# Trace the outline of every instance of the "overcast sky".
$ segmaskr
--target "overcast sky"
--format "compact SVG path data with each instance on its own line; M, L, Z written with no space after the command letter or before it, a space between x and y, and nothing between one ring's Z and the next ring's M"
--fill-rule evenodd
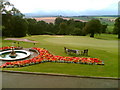
M99 15L112 14L110 15L114 14L118 14L118 4L119 0L10 0L11 3L14 4L17 9L18 9L23 13L36 13L42 15L52 14L71 15Z

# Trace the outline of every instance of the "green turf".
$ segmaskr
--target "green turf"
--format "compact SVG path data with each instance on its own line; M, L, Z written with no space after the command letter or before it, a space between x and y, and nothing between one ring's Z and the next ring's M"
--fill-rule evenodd
M96 34L95 37L96 39L109 40L118 40L118 36L114 34Z
M91 38L88 36L58 36L52 35L54 36L48 35L41 35L35 36L23 37L25 38L36 41L40 42L38 43L34 46L33 43L24 42L20 42L20 46L27 47L25 48L34 47L43 47L49 50L52 54L64 56L69 56L65 54L63 48L64 46L73 49L79 49L77 50L89 49L89 56L99 58L104 61L105 65L104 66L96 65L89 65L64 63L44 63L31 66L19 68L8 68L4 70L8 70L23 71L37 72L41 72L56 73L60 73L74 75L94 76L112 77L118 77L118 44L117 35L105 34L101 34L103 35L95 35L95 38ZM10 46L13 41L7 40L3 40L3 46Z

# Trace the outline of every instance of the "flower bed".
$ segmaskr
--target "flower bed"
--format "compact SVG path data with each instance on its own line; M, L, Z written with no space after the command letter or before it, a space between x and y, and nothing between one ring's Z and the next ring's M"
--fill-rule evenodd
M36 47L32 48L32 49L37 51L38 53L39 51L39 55L33 58L28 60L18 61L11 62L7 62L4 64L0 66L2 68L9 68L18 67L22 67L36 64L41 63L47 62L51 62L66 63L73 63L84 64L95 65L93 64L98 65L104 65L103 61L101 61L101 60L97 58L93 58L79 57L68 57L60 56L52 55L48 50L41 48L34 48ZM4 48L6 47L2 48L2 50L7 48Z

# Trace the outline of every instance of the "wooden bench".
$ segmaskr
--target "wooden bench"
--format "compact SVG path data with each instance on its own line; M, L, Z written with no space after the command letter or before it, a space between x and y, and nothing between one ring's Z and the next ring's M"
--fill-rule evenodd
M88 56L88 49L84 49L86 50L81 50L81 54L80 55Z
M64 48L64 52L68 54L75 53L78 55L88 56L88 49L82 50L77 50L69 49L65 47Z

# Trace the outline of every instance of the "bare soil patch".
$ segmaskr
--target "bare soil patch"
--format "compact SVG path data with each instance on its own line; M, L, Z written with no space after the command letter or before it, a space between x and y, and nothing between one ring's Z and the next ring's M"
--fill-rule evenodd
M56 18L58 17L41 17L39 18L33 18L36 19L38 21L44 21L48 23L54 23ZM71 18L62 18L65 19L69 20Z
M38 21L45 21L47 23L54 23L56 18L58 17L41 17L39 18L33 18L36 19ZM79 21L86 22L86 21L78 19L74 19L74 20ZM71 18L62 18L68 20Z

